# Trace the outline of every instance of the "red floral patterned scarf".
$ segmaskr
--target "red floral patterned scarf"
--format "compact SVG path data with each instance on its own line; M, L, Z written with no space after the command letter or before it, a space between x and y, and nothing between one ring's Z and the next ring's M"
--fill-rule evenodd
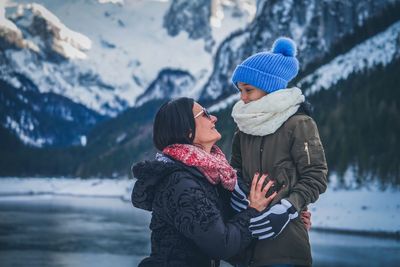
M215 145L211 148L211 153L208 153L199 147L187 144L175 144L164 148L163 153L189 166L196 167L207 179L210 183L215 185L221 183L223 187L231 191L233 191L237 178L236 172L229 164L221 149Z

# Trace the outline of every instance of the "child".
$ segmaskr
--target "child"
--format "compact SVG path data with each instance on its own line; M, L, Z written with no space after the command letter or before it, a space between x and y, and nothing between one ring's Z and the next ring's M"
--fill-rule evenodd
M275 41L271 52L262 52L251 56L237 66L233 74L232 81L241 93L241 100L237 102L233 108L232 115L238 127L233 139L231 165L238 171L239 186L236 186L236 198L232 197L232 206L238 210L243 209L247 202L241 191L247 192L254 173L269 174L269 179L274 181L275 187L273 191L279 192L264 214L252 219L250 230L258 240L239 256L244 260L242 266L272 266L276 265L293 266L310 266L312 262L308 233L298 215L301 211L305 210L308 204L316 201L321 193L326 190L327 182L327 164L316 124L310 116L305 104L305 98L299 88L287 88L287 83L293 79L298 73L299 65L296 55L296 45L290 38L280 38Z

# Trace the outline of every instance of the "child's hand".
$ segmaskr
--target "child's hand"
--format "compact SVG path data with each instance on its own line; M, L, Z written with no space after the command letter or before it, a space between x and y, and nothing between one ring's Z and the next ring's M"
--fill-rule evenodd
M312 223L311 222L311 213L306 209L305 211L301 212L301 219L307 230L309 231L311 228Z

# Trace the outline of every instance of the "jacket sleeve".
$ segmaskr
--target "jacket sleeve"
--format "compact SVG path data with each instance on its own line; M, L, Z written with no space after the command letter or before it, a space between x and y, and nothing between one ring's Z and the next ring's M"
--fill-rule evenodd
M234 135L232 143L232 150L230 164L237 172L237 179L239 186L244 192L247 196L249 194L250 190L249 186L247 185L243 179L242 173L243 173L242 169L242 165L241 146L240 141L239 130L237 130Z
M237 170L237 173L238 177L242 177L242 165L241 148L240 143L239 130L237 130L234 135L233 137L232 146L232 150L230 163L233 168Z
M319 135L317 127L313 119L307 116L297 121L291 137L292 142L291 151L291 155L295 163L297 171L299 175L297 182L292 188L288 199L299 212L306 207L309 203L315 202L318 198L327 188L327 172L328 170L324 150Z
M223 219L221 212L214 201L208 197L202 186L196 181L180 176L176 181L172 191L168 198L164 203L168 206L167 211L168 217L179 232L192 241L206 254L213 259L227 259L233 256L249 245L252 239L249 229L250 218L257 216L259 212L253 208L249 208L237 214L228 221Z

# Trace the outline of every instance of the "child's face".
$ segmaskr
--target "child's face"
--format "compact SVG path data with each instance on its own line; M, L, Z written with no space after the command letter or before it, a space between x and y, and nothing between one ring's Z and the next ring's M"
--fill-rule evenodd
M241 96L241 100L246 104L251 103L249 102L257 100L268 94L266 92L253 86L252 85L240 82L238 82L238 88L240 92Z

